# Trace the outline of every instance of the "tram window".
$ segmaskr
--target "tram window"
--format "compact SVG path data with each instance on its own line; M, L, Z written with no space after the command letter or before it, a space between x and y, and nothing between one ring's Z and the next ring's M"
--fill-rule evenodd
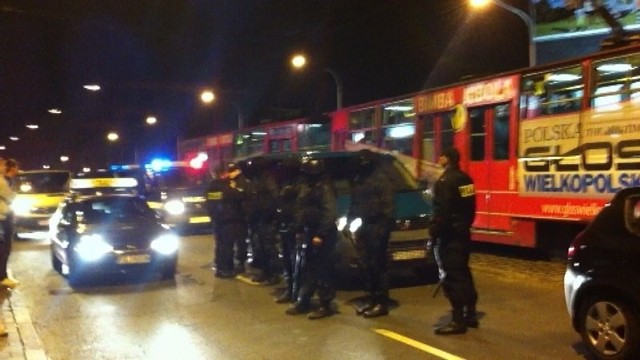
M357 143L371 145L376 145L375 137L375 133L372 129L367 131L352 131L350 134L350 141L353 143Z
M486 135L485 122L485 108L478 108L476 109L470 109L469 114L470 121L471 127L471 160L473 161L484 160L485 156L485 139Z
M528 75L523 78L520 101L521 111L520 117L523 119L532 118L543 115L557 114L578 111L580 110L581 100L584 94L583 90L584 86L581 66L567 67L553 70L547 72Z
M509 158L509 123L510 105L499 105L495 107L495 112L493 126L493 138L494 142L493 157L496 160L504 160Z
M402 125L384 128L384 140L382 146L387 149L393 151L408 155L412 155L413 143L413 137L415 133L415 126L412 124L402 124Z
M424 126L423 124L422 144L421 153L422 159L432 162L436 162L435 153L435 139L434 124L435 118L432 114L423 118Z
M330 124L300 124L298 127L298 146L300 151L321 150L325 150L329 148L331 136L331 128Z
M413 108L413 99L404 101L388 104L383 105L382 110L382 125L390 125L406 123L413 123L415 115Z
M375 108L370 108L351 112L349 115L349 129L353 130L360 129L373 128L375 125Z
M638 98L637 93L640 89L637 84L637 79L640 74L640 53L594 62L592 72L595 74L594 79L595 83L591 101L592 106L600 110L614 110L620 108L622 102L631 100L636 102Z
M441 150L449 148L454 146L454 131L452 121L453 116L456 115L454 111L451 112L443 113L441 119L441 135L440 133L441 141Z

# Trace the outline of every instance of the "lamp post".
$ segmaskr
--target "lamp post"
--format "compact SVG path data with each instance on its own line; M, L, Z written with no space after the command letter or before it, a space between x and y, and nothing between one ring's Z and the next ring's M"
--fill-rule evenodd
M244 121L243 114L240 107L236 102L225 99L227 102L233 106L237 113L237 120L238 130L243 129L244 125ZM202 91L200 95L200 98L203 103L209 104L216 100L217 98L215 94L212 90L207 89Z
M341 110L343 103L343 86L342 81L340 77L336 71L330 68L326 67L322 69L329 73L332 77L335 83L336 87L336 108ZM306 57L300 54L296 54L291 59L291 65L296 69L301 69L306 66Z
M529 6L529 14L519 9L500 0L470 0L471 7L479 8L485 6L489 3L492 3L516 15L525 22L528 32L529 65L530 66L536 66L536 48L534 40L535 30L535 5L532 0L528 0Z

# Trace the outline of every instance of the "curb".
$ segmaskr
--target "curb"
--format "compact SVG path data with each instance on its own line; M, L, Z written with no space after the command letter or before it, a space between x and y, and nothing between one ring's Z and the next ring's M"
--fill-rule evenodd
M19 359L32 360L47 360L47 357L39 337L36 331L27 308L24 303L20 290L8 290L4 289L4 296L6 303L3 307L2 312L4 324L9 334L6 340L0 340L0 344L6 342L7 347L2 347L3 349L0 359L6 359L15 360ZM4 356L8 347L8 357Z

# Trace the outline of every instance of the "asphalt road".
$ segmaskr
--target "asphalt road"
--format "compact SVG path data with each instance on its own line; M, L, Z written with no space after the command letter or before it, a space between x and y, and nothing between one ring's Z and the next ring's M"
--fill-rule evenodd
M474 253L471 262L479 294L480 327L460 336L440 337L433 334L434 325L448 321L448 304L442 294L432 299L435 278L418 279L410 272L394 272L391 294L394 304L389 316L371 319L356 316L351 305L363 295L357 283L342 284L336 300L337 315L313 322L302 316L288 316L283 313L287 306L273 303L273 296L278 286L264 287L254 285L241 278L226 280L215 278L209 266L213 251L213 239L209 236L183 237L178 273L174 281L118 279L79 289L70 288L65 279L51 269L48 242L35 240L16 242L9 265L21 283L10 299L19 302L19 309L29 320L38 342L47 358L55 360L98 359L479 359L585 359L578 335L571 329L563 298L562 279L564 263L540 260L517 253L493 252Z

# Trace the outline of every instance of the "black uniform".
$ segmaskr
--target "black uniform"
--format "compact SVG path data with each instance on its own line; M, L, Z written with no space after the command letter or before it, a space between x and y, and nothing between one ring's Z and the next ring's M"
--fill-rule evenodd
M292 302L297 299L297 291L294 291L294 276L296 253L296 239L298 232L298 226L295 217L295 211L297 195L297 187L294 185L285 185L280 192L278 211L278 218L280 242L283 264L283 275L286 285L284 293L275 300L279 303Z
M458 158L457 151L451 150L443 154L451 159L449 164L434 186L433 206L434 216L430 230L432 239L436 241L435 250L440 272L442 287L452 307L452 323L435 331L439 334L452 334L465 332L467 326L477 327L476 306L478 296L469 266L470 246L470 228L474 220L476 208L475 191L472 179L458 167Z
M297 299L286 312L290 315L300 314L310 310L310 301L316 290L320 303L320 308L309 314L309 319L318 319L333 314L332 303L335 297L335 289L333 284L335 255L335 248L337 240L336 215L336 194L330 182L321 178L324 167L321 160L313 160L302 164L302 169L305 179L299 187L296 209L296 222L301 227L300 242L298 249L296 270L301 276L296 279L301 282Z
M271 285L279 282L278 265L277 236L277 210L278 190L276 180L266 168L266 164L256 159L255 164L248 166L254 168L249 171L246 208L250 235L250 241L252 252L252 265L261 272L251 280L260 282L264 285Z
M243 207L245 196L244 191L234 179L225 178L213 180L207 192L207 204L210 215L214 224L214 234L216 239L215 254L214 259L216 270L216 276L221 277L231 277L235 276L234 269L234 245L239 244L246 243L247 232ZM242 258L241 254L238 258Z
M362 224L355 234L356 244L361 255L364 268L365 285L369 296L366 302L355 310L357 314L367 317L374 317L388 314L389 290L388 265L388 244L393 223L394 203L393 199L394 190L391 182L373 154L369 152L363 152L360 157L358 167L358 174L353 183L351 205L349 216L350 221L357 218L362 219Z

